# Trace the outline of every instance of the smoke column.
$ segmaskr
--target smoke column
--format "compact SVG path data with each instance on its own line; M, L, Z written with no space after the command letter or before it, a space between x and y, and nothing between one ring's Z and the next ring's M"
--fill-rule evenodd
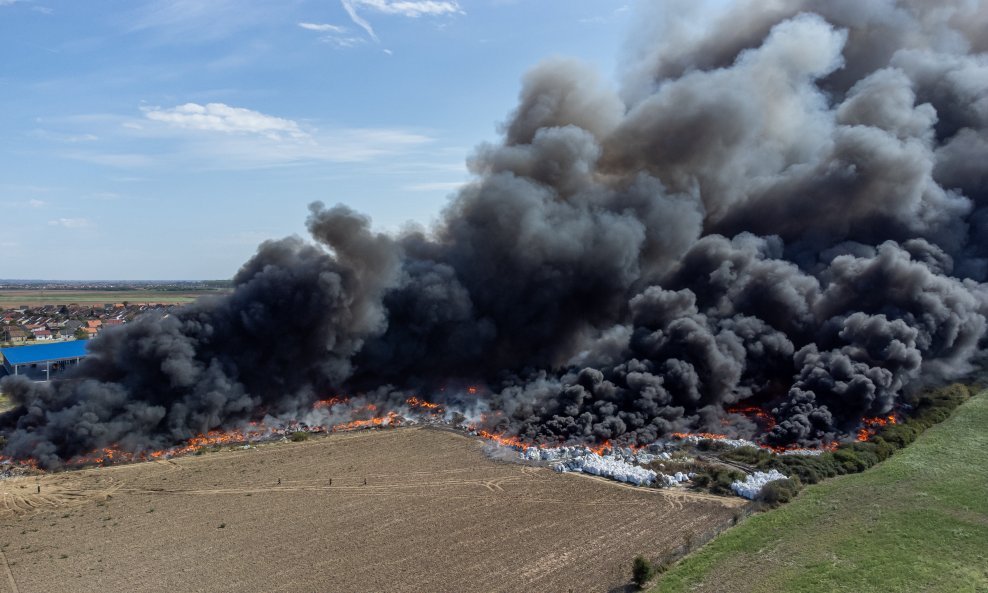
M727 411L733 404L757 402L777 418L769 442L813 445L843 437L865 416L885 415L919 385L963 375L984 349L988 288L988 5L968 0L792 1L739 0L730 5L667 1L644 6L616 90L580 62L555 59L542 63L526 74L517 108L503 125L503 141L478 147L469 163L474 178L442 214L433 232L388 236L372 233L369 220L345 208L312 204L308 222L314 243L294 238L264 243L235 276L232 295L198 302L166 317L146 317L93 340L92 353L65 381L39 385L8 377L2 385L19 406L0 418L6 454L54 467L77 454L112 444L133 451L166 446L213 428L232 427L261 415L303 414L319 396L347 391L386 403L400 391L488 409L489 427L534 442L648 442L676 430L753 431L753 424ZM480 395L467 396L443 385L483 384Z

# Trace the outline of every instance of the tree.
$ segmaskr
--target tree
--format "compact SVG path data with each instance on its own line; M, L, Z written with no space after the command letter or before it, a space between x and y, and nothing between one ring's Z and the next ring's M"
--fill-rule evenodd
M643 588L651 580L655 573L655 569L653 565L649 560L639 554L634 558L632 570L633 581L639 588Z

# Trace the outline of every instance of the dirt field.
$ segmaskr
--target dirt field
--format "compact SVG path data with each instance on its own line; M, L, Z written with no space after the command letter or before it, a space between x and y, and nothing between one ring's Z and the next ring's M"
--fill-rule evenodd
M583 476L491 460L483 452L482 442L440 429L409 429L336 435L300 443L281 443L164 461L0 481L0 592L210 592L279 591L578 592L621 590L629 580L631 558L640 551L657 555L729 520L741 501L633 488Z

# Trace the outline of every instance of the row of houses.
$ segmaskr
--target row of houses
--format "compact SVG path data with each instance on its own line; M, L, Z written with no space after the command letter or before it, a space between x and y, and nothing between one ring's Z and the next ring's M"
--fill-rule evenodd
M76 305L33 307L24 306L0 312L0 341L12 345L18 345L33 341L45 342L77 338L89 338L94 337L107 328L122 325L143 313L153 310L166 310L170 306L150 304L131 305L125 304L108 304L103 307L82 306Z
M95 337L103 328L124 324L125 320L116 319L102 320L69 320L62 322L50 322L43 324L34 323L23 325L15 323L8 323L3 325L0 340L15 345L22 344L30 340L41 341L51 341L65 338L86 337Z

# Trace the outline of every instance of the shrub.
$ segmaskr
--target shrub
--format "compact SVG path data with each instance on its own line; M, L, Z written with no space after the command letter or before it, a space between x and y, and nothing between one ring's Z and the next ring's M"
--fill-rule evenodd
M725 459L758 467L761 464L765 463L772 458L772 454L766 450L754 447L746 446L726 451L722 456Z
M291 433L290 440L293 442L300 442L308 440L309 436L309 433L301 431Z
M655 574L655 569L653 565L649 560L639 554L634 559L632 569L632 575L633 581L639 588L643 588L651 580Z
M774 507L788 502L794 498L800 489L799 481L788 478L773 481L766 484L762 489L758 496L759 500Z
M841 448L833 453L834 462L838 464L837 471L842 474L862 472L870 466L858 454L856 451L846 448Z
M803 484L814 484L828 477L832 477L844 472L839 471L840 467L835 461L832 453L827 452L817 456L778 456L768 461L762 469L776 469L787 475L797 477Z
M907 423L904 424L889 424L883 427L877 432L876 436L881 438L896 449L900 449L912 443L917 437L919 432L915 427Z
M648 469L665 474L674 474L677 472L681 472L685 474L694 473L698 471L700 467L695 461L664 460L662 461L654 461L646 465Z
M694 477L693 481L695 485L707 489L713 494L728 495L732 495L731 484L735 481L744 479L744 474L736 470L719 467L706 467Z

